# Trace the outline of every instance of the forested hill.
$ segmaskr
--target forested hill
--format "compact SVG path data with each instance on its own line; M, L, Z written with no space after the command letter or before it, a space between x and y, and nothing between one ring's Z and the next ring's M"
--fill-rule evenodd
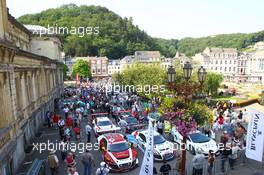
M68 4L55 9L49 9L36 14L24 15L17 19L24 24L30 24L41 25L46 27L50 26L67 27L70 29L72 27L95 27L99 26L99 34L94 33L80 37L80 35L63 35L64 45L64 51L68 54L74 56L106 56L112 59L118 59L131 54L138 50L159 50L161 54L167 57L171 57L175 55L177 49L189 56L191 56L198 52L202 51L206 47L235 47L239 49L244 48L256 42L264 39L264 31L251 34L232 34L218 35L213 37L193 38L187 38L180 40L175 39L171 40L167 40L158 38L153 38L133 24L132 18L123 18L106 8L98 6L77 6L73 4Z
M179 41L177 49L181 52L185 53L188 56L192 56L196 53L198 53L202 51L207 47L215 47L232 48L236 48L240 50L242 50L255 43L259 41L264 41L264 31L260 31L260 32L245 34L240 33L232 34L222 34L214 36L211 36L199 38L186 38L182 39Z
M24 15L18 18L19 21L24 24L32 24L41 25L46 27L51 26L56 26L60 27L62 26L70 28L73 27L94 27L99 26L99 34L90 34L83 37L76 35L64 35L64 50L66 54L82 56L94 56L98 55L103 56L107 56L114 59L121 58L127 55L132 54L137 50L160 50L154 39L148 36L146 32L140 30L138 26L133 25L132 18L122 18L106 8L98 6L77 6L73 4L68 4L55 9L49 9L37 14Z

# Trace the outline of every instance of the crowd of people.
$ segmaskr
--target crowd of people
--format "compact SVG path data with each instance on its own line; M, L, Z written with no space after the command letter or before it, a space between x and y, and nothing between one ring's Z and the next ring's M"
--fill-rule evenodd
M139 96L132 94L124 94L126 95L110 92L106 93L99 84L90 82L83 84L77 88L70 87L65 89L63 97L60 101L59 106L59 111L55 112L47 112L46 117L48 127L55 127L58 129L60 140L65 146L71 142L80 142L85 139L81 136L85 135L86 143L91 143L91 136L93 132L93 124L96 119L93 114L98 113L106 113L114 119L119 126L123 126L122 119L118 121L114 113L118 113L122 111L130 110L132 116L142 123L148 124L148 114L155 111L161 102L161 98L154 98L151 100L142 100ZM233 170L235 161L240 157L245 161L245 140L246 130L244 125L247 119L247 110L240 110L237 114L231 102L218 102L213 109L214 122L213 126L205 127L204 133L209 136L211 135L210 131L222 133L219 141L223 146L223 151L221 152L222 170L225 171L225 162L228 161L231 168ZM202 152L198 150L192 161L194 175L199 175L203 174L204 162L208 161L207 171L208 175L212 174L214 163L216 159L214 152L209 152L207 160ZM79 175L76 166L76 155L71 151L66 149L61 151L61 160L67 167L67 171L69 175ZM81 157L81 161L83 165L85 175L91 175L93 171L92 170L95 163L93 155L87 150ZM47 161L53 175L57 173L60 162L54 150L50 151ZM97 175L103 175L108 174L109 170L105 162L101 162L99 168L95 171ZM156 130L162 135L164 135L164 120L157 120L155 126ZM165 174L171 170L170 165L165 161L160 170L161 174ZM154 166L154 174L157 171ZM85 122L84 129L82 123Z

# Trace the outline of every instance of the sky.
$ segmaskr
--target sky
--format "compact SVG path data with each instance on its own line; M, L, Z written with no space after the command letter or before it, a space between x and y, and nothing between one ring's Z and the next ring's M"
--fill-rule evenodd
M77 5L98 5L103 6L123 17L132 17L134 24L138 25L140 29L146 31L150 36L169 39L179 39L187 37L200 37L228 33L249 33L264 30L264 0L6 0L10 12L15 18L25 14L38 13L46 9L59 7L64 4L73 3Z

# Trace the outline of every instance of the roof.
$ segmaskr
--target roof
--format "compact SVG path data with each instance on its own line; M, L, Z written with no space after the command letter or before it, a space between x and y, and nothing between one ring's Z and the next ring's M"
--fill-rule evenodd
M24 25L28 30L34 34L40 34L40 31L43 35L43 33L47 33L50 31L48 29L42 26L38 25Z
M213 53L220 53L218 52L223 53L223 52L226 53L232 53L236 52L234 53L238 52L236 48L220 48L212 47L214 48L209 48L209 51Z
M104 135L108 141L111 140L112 144L114 142L118 142L125 141L124 137L122 137L124 136L118 133L106 133L108 134L104 134Z
M140 58L160 58L161 56L160 52L158 51L136 51L135 53L135 57Z
M128 55L130 56L126 56L120 61L123 62L124 64L124 62L128 63L132 63L135 57L132 55Z
M23 31L27 34L30 35L31 33L25 26L17 21L12 15L8 13L8 21L10 22L15 26Z

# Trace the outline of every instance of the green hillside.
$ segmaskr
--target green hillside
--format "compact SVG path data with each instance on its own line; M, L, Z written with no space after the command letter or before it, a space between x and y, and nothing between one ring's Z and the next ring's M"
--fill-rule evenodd
M152 38L145 32L139 29L139 27L133 24L132 18L122 18L118 15L104 7L98 6L77 6L73 4L68 4L55 9L49 9L36 14L25 15L18 18L19 21L24 24L30 24L41 25L46 27L51 26L70 27L95 27L99 26L99 34L91 34L81 37L77 35L72 35L68 34L62 35L64 46L64 51L69 55L76 56L107 56L108 58L115 59L121 58L127 55L133 54L136 50L159 50L161 54L167 57L171 57L175 55L177 49L188 56L191 56L198 52L202 51L206 47L235 47L239 49L245 48L248 46L264 39L264 31L250 34L230 34L218 35L213 37L193 38L186 38L179 40L175 39L171 40L167 40L159 38Z

